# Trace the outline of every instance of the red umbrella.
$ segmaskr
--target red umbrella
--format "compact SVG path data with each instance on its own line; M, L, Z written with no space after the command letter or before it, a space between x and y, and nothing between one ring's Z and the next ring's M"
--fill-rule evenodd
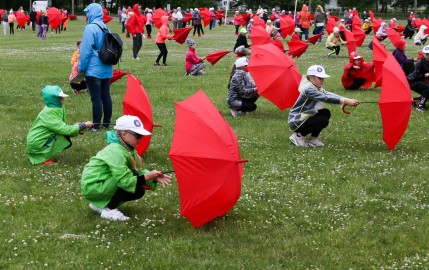
M365 33L360 26L353 26L353 34L356 44L357 47L363 46L362 45L366 37L366 35Z
M393 46L397 47L398 43L402 40L400 34L395 30L391 28L387 28L386 31L388 37L391 41L393 45Z
M330 15L329 17L334 19L335 23L336 22L340 20L340 18L336 16Z
M189 32L194 28L192 27L184 27L186 28L182 28L174 29L173 32L174 33L173 38L177 43L182 44L185 42L189 34Z
M391 54L388 54L383 65L383 75L381 91L379 102L379 107L381 115L383 128L383 141L387 144L390 151L393 150L402 137L407 127L412 109L412 98L410 88L406 77L403 72L396 72L402 68Z
M185 23L191 20L192 20L192 14L188 12L185 12L185 16L182 20L183 23Z
M40 18L42 14L41 10L40 12L39 10L36 14L36 22L39 23Z
M266 44L271 42L271 38L269 33L266 30L266 29L259 26L254 26L251 31L250 38L252 42L252 45L259 45Z
M368 13L371 20L375 20L375 17L372 11L370 10L369 9Z
M248 13L244 13L246 14L242 14L241 17L241 24L242 26L246 26L247 23L250 19L250 14Z
M16 13L15 11L15 16L19 27L25 27L26 22L26 18L25 13L21 12L22 11L17 11Z
M376 37L374 37L373 40L373 61L375 69L376 78L376 82L374 86L374 88L381 86L382 82L382 67L385 61L388 54L389 54L384 47Z
M348 30L349 29L344 29L344 32L347 43L346 45L348 50L348 54L349 56L352 52L356 51L356 42L353 33Z
M125 75L130 73L126 72L125 72L118 70L114 69L116 70L113 70L113 74L112 78L109 79L109 83L112 84L124 76Z
M73 14L70 14L69 17L71 21L72 19L72 21L77 19L77 16Z
M153 14L153 20L155 27L159 29L162 25L161 18L163 16L168 16L168 14L161 8L159 8L155 10Z
M219 50L221 51L216 51L207 55L205 59L213 65L219 61L219 60L232 51L226 50Z
M216 19L219 19L224 17L224 10L218 10L216 13Z
M204 28L205 27L209 24L211 20L211 16L210 11L206 8L202 8L198 9L200 10L200 15L202 18L204 24Z
M372 23L373 28L373 32L376 33L380 27L382 22L384 21L380 18L377 20L375 20L375 19L371 21Z
M0 9L0 16L3 16L5 12L5 10L4 9Z
M328 21L326 25L326 30L329 36L333 31L333 28L336 27L336 23L334 19L330 18L329 20L328 18Z
M243 162L247 162L241 158L237 139L235 133L203 91L199 90L195 95L175 104L176 110L176 120L172 144L169 154L177 178L180 201L181 215L185 216L195 227L199 227L215 218L223 216L234 206L240 196L243 170Z
M68 18L67 15L64 15L62 18L62 22L63 24L66 20L67 21Z
M61 21L62 19L60 11L56 8L54 7L50 7L52 8L47 9L47 15L50 27L53 29L57 29L60 24L61 26Z
M103 23L107 24L109 22L113 19L112 17L108 15L104 15L103 18Z
M293 19L288 16L286 16L280 18L280 29L283 40L287 35L291 35L294 33L295 25Z
M287 54L294 58L299 58L307 49L309 45L309 44L306 43L302 41L291 41L287 42L289 49Z
M418 30L422 24L423 24L421 19L419 18L418 18L414 20L415 25Z
M398 25L397 27L397 31L400 33L402 33L405 29L405 27L401 25Z
M262 20L259 16L255 14L253 17L253 25L256 26L262 26L264 29L266 26L266 25L264 21L265 20Z
M322 35L323 37L323 33L319 33L321 34L317 34L312 36L308 38L308 42L312 43L310 44L315 44Z
M353 16L352 21L352 26L356 26L361 27L362 23L359 17L360 16Z
M299 95L298 88L301 78L301 77L294 61L279 50L274 44L268 43L270 44L257 45L252 48L250 60L248 66L249 71L256 84L259 94L267 99L277 106L281 110L292 107Z
M122 103L123 105L123 115L133 115L139 117L143 124L145 129L152 132L154 126L153 122L152 109L149 97L146 92L141 83L138 79L131 74L128 74L128 78L126 92ZM152 135L149 135L142 138L136 149L136 150L140 156L145 153L149 146Z

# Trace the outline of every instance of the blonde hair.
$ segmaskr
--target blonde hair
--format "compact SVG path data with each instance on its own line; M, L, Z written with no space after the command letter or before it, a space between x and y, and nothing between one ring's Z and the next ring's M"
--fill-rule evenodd
M321 12L325 12L324 11L322 6L318 5L316 9Z

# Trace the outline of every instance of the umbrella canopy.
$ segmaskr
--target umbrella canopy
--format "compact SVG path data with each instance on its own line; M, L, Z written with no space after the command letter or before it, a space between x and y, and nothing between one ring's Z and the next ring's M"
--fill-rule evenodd
M373 40L373 61L375 70L376 78L376 82L374 86L374 88L381 86L382 82L382 68L388 54L389 54L384 47L376 37L374 37Z
M107 15L103 15L103 23L107 24L109 22L113 19L111 16Z
M352 26L356 26L361 27L362 23L359 17L360 16L353 16L352 19Z
M388 37L391 41L393 45L393 46L397 47L400 41L401 41L401 37L399 33L395 30L391 28L387 28L386 31Z
M264 28L265 30L266 24L259 16L255 14L253 17L253 25L256 26L260 26Z
M22 11L17 11L16 13L15 11L15 16L19 27L24 27L26 23L26 18L25 13L21 12Z
M283 40L287 35L291 35L294 33L295 25L293 19L288 16L285 16L280 18L280 29Z
M5 10L4 9L0 9L0 16L3 16L5 12Z
M207 55L205 59L213 65L219 61L219 60L232 51L228 50L219 50L221 51L216 51Z
M402 33L405 29L405 27L401 25L398 25L397 27L397 31L400 33Z
M252 45L259 45L266 44L271 42L271 38L269 33L267 32L265 28L263 28L260 26L254 26L252 29L250 36L251 42L252 40Z
M113 74L112 78L109 79L109 83L112 84L121 78L125 75L129 73L127 72L123 72L119 70L115 70L117 69L113 70Z
M336 23L334 19L333 18L329 18L331 19L328 19L328 21L326 25L326 30L329 36L333 31L334 27L336 27Z
M202 8L198 9L200 10L200 15L202 18L204 26L205 27L210 23L211 19L210 11L206 8Z
M360 26L354 26L352 27L353 31L353 33L352 31L356 44L357 47L363 46L362 45L366 37L366 35L365 33Z
M178 28L173 30L174 36L173 34L173 38L177 43L182 44L185 42L188 36L190 31L191 31L193 27L186 27L184 28Z
M235 133L203 91L199 90L195 95L175 104L176 110L176 120L172 144L169 154L177 178L180 201L181 215L185 216L195 227L199 227L215 218L223 216L234 206L240 196L242 177L244 166L240 155L238 142Z
M352 52L356 51L356 42L353 33L347 29L344 29L344 32L347 43L346 45L348 50L348 54L349 56Z
M54 7L50 7L52 8L47 9L47 15L50 27L53 29L57 29L60 24L61 26L61 21L62 19L60 11L56 8Z
M153 20L155 27L159 29L162 25L161 18L163 16L168 16L167 12L166 12L161 8L159 8L155 10L153 14Z
M183 23L185 23L191 20L192 20L192 14L188 12L185 12L185 16L182 20Z
M383 139L390 151L393 150L402 137L407 127L412 109L412 98L410 88L406 77L403 72L396 72L402 68L391 54L388 54L382 68L383 70L383 75L381 91L379 102L379 107L381 115L383 130Z
M241 17L241 25L245 27L247 23L250 19L250 14L248 13L244 13L246 14L242 14Z
M384 21L380 18L377 20L375 19L371 19L371 21L373 28L373 32L376 33L380 27L382 22Z
M258 90L259 95L263 96L277 106L281 110L292 107L299 95L298 88L301 78L301 77L295 63L291 58L287 56L274 45L270 43L269 44L257 45L252 48L251 55L248 66L251 75L254 80Z
M128 74L127 86L124 98L122 103L123 105L123 115L133 115L138 117L142 122L145 129L152 132L154 125L153 123L152 110L149 97L146 92L139 80L134 76L132 74ZM140 156L145 153L149 146L152 135L149 135L142 138L136 149L136 150Z
M291 42L287 42L289 48L288 55L289 55L294 58L299 58L307 49L309 45L309 44L306 43L302 41L289 41Z
M314 45L318 40L322 35L323 37L323 33L319 33L321 34L317 34L312 36L308 38L308 42L309 42Z
M328 17L334 19L335 23L336 22L340 20L340 18L336 16L331 15Z
M78 17L74 14L70 14L69 16L70 20L76 20L77 18Z

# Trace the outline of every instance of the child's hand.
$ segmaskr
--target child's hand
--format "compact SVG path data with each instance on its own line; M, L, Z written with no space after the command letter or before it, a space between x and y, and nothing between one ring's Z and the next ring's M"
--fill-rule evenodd
M165 187L165 185L170 185L171 183L171 176L166 175L161 172L161 171L154 170L150 172L144 175L144 176L146 180L157 180L160 184L161 182L162 187Z
M355 107L360 104L358 100L354 99L351 99L345 98L341 100L341 103L346 105Z

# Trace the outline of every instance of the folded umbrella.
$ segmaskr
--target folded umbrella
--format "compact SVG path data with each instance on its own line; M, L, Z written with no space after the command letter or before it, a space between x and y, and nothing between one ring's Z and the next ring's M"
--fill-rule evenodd
M319 33L319 34L314 35L308 38L308 42L314 45L318 40L322 35L323 37L323 33Z
M287 42L289 49L287 54L294 58L299 58L307 49L309 45L309 44L302 41L291 41Z
M232 51L228 50L219 50L221 51L216 51L207 55L205 59L213 65L219 61L222 58Z
M176 120L171 148L168 154L172 162L177 179L180 202L180 213L188 219L194 227L199 227L215 218L223 216L234 206L240 196L243 170L243 162L247 162L241 158L237 139L235 133L203 91L199 90L195 95L175 104L176 110Z
M301 77L294 61L282 52L272 43L253 46L248 66L249 71L257 87L259 95L267 99L277 106L281 110L292 107L299 95L298 88L301 78Z
M267 32L265 28L263 28L260 26L254 26L252 29L250 36L250 38L252 42L252 46L255 45L259 45L266 44L271 42L271 38L269 33Z
M194 28L192 27L186 27L184 28L178 28L173 30L174 36L173 34L173 38L177 43L182 44L185 42L189 34L189 32Z
M153 20L155 27L159 29L162 25L161 18L163 16L168 16L167 12L166 12L161 8L159 8L155 10L153 14Z
M285 16L280 18L280 29L283 40L287 35L291 35L294 33L295 25L293 19L288 16Z

